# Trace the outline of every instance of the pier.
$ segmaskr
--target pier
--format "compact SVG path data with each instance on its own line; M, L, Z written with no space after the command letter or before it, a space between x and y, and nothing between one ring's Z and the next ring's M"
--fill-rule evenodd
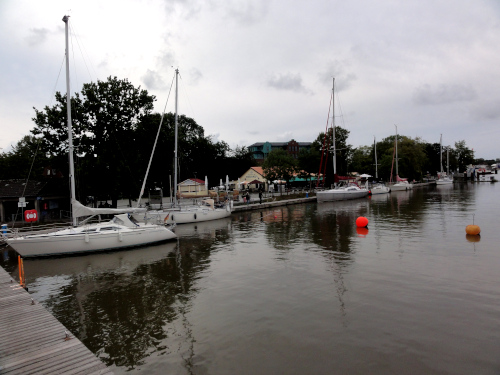
M82 342L75 337L54 317L41 305L32 299L28 292L9 276L10 275L0 266L0 375L55 374L107 375L113 374Z

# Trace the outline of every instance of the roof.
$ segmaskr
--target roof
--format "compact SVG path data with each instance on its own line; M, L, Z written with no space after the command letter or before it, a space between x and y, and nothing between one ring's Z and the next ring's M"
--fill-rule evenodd
M5 198L21 197L32 196L38 196L41 191L46 184L46 182L38 181L29 181L18 179L14 179L12 180L0 180L0 197Z
M290 143L288 142L257 142L249 146L248 147L248 148L253 147L257 147L262 146L266 143L268 143L272 146L277 147L283 147L288 145ZM312 142L297 142L299 146L308 146L312 145Z
M263 168L258 166L254 167L251 167L251 169L252 169L259 174L259 175L264 176Z
M190 178L192 179L187 179L179 183L179 185L188 185L205 184L205 181L195 178Z
M23 179L13 179L9 180L0 180L0 198L34 197L53 196L69 196L69 192L66 185L60 179L54 180L39 181L31 180L27 181Z

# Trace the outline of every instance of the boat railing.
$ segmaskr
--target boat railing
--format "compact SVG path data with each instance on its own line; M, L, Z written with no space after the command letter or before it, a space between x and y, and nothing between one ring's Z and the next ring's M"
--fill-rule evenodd
M1 234L3 238L13 238L22 237L30 235L41 234L45 234L49 233L63 229L66 229L71 226L69 223L53 223L47 224L33 226L15 227L13 228L3 227L0 229L2 233Z

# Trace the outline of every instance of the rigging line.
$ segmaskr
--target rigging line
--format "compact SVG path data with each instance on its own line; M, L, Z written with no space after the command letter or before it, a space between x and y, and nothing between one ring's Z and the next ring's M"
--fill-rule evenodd
M173 84L175 78L175 74L174 74L169 91L162 115L153 147L145 176L143 182L138 200L137 205L136 207L139 208L140 202L142 197L144 193L145 186L149 172L152 161L157 143L162 125L169 98L172 90Z
M94 64L93 64L87 51L84 44L80 42L79 38L77 36L77 31L75 27L74 29L74 25L73 22L70 26L71 32L72 30L72 35L75 37L76 43L78 46L85 66L89 76L91 83L93 79L92 77L92 73L90 72L89 65L90 65L95 76L97 82L97 74L94 68ZM87 65L87 59L89 63Z
M194 117L192 118L196 118L195 113L195 112L192 105L191 104L189 96L187 92L184 88L185 85L180 85L181 89L185 95L187 99L187 101L192 112ZM182 78L180 71L179 73L179 77L180 77L182 81Z

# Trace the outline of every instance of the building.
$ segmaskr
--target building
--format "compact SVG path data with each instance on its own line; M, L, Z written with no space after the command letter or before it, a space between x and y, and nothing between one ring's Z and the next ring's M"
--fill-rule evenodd
M239 179L240 184L245 188L250 188L254 189L262 186L265 190L267 187L267 181L264 177L263 167L252 167L242 175Z
M206 186L205 181L195 178L184 180L184 181L178 184L178 192L180 195L180 197L187 198L205 197L210 196Z
M258 142L248 146L249 151L253 154L254 159L260 163L261 163L266 159L268 154L272 151L278 149L282 149L287 151L291 155L295 158L298 158L299 153L301 149L310 149L313 142L298 142L292 139L291 141L287 142Z

